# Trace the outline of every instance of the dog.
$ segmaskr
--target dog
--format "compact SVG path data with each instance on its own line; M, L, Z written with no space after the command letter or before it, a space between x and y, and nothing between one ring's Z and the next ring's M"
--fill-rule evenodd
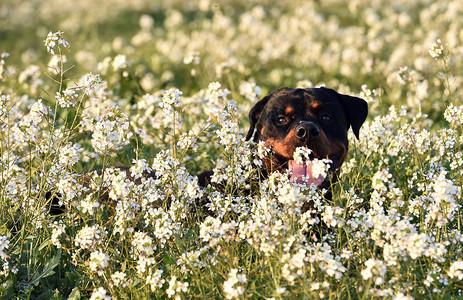
M325 87L304 89L283 87L274 91L255 104L249 114L250 127L247 134L246 139L262 143L273 150L272 156L264 160L264 174L268 174L274 171L284 172L292 168L292 176L298 183L315 183L321 188L328 188L335 179L336 174L346 158L348 151L348 131L351 127L355 136L359 140L359 131L368 114L368 106L365 100L355 97L338 93L334 90ZM329 174L333 174L332 178L328 176L324 178L311 178L310 163L299 164L294 161L293 156L297 147L305 147L311 150L310 159L326 159L330 160ZM211 183L212 171L206 171L198 175L199 185L205 187Z

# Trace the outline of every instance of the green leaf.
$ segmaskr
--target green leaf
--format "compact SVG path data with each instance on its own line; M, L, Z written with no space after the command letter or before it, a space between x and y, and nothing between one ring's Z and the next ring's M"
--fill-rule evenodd
M53 270L59 263L61 256L61 250L58 250L58 251L55 256L51 258L46 262L42 272L39 272L34 275L29 283L32 285L37 285L41 279L45 278L55 273Z

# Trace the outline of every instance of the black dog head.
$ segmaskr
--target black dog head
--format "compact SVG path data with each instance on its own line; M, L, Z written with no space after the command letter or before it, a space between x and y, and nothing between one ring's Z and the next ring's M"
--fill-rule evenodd
M249 113L250 127L246 139L256 141L263 141L265 145L272 148L274 153L270 162L273 170L284 170L288 168L289 161L293 159L293 153L297 147L306 147L312 150L311 158L321 159L326 158L332 161L330 170L336 170L341 166L347 156L348 144L347 131L351 127L358 140L360 127L364 122L368 113L367 103L362 99L346 95L342 95L331 89L326 88L294 89L285 87L277 90L264 98L255 105ZM266 162L266 167L269 168L269 162Z

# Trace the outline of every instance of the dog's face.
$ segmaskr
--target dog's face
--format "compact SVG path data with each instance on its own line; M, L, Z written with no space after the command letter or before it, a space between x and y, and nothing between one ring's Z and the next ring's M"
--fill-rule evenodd
M325 88L299 89L282 88L273 92L257 103L252 109L249 115L251 126L247 135L248 140L252 138L256 142L263 141L266 146L273 149L272 161L264 162L267 169L278 170L284 170L288 168L297 147L306 147L312 150L311 159L316 158L321 159L326 158L332 161L330 171L340 168L346 157L348 148L347 130L351 127L356 137L359 138L359 130L368 115L368 105L363 99L340 94L333 90Z

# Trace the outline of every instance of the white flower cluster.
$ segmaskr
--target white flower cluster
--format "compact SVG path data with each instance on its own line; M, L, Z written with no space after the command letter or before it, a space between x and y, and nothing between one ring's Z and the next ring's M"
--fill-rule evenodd
M453 180L446 179L446 172L443 172L436 177L435 180L430 186L431 190L430 201L427 211L428 211L424 222L428 223L435 222L436 226L440 228L453 220L461 207L461 205L457 201L458 197L461 193L460 188L454 184Z
M226 89L221 88L221 84L218 82L209 83L207 90L205 92L205 105L204 110L206 114L210 118L217 116L222 110L227 103L229 103L228 96L230 95L230 91Z
M111 298L111 296L109 295L107 295L107 291L102 287L100 287L94 289L91 295L90 300L110 300Z
M454 261L451 265L447 273L449 277L453 279L454 278L460 280L460 281L463 280L463 262L460 258L460 260Z
M21 116L14 125L10 128L11 134L10 138L14 138L19 147L19 145L29 142L38 142L41 135L47 119L52 115L52 110L43 103L41 98L37 100L32 103L29 113Z
M153 274L148 275L146 279L147 284L149 284L152 292L156 291L157 290L163 286L165 282L165 279L162 279L163 270L158 270L155 270Z
M250 81L242 81L240 84L239 88L240 94L244 96L246 98L254 103L255 102L256 102L261 95L262 91L260 86L258 86L254 80Z
M123 272L117 271L111 275L112 285L116 287L121 286L121 287L125 287L129 286L130 283L128 279L127 278L127 274Z
M166 291L167 294L169 298L181 299L180 293L182 292L184 293L188 292L188 288L189 284L188 282L182 282L178 280L176 276L172 276L170 281L169 282L169 286Z
M361 270L361 274L364 280L368 280L372 279L375 285L379 285L383 284L385 280L384 278L387 272L387 269L385 264L381 261L376 259L371 258L366 261L365 262L365 269Z
M362 91L360 93L360 97L370 103L372 103L376 102L376 98L378 95L378 93L376 89L371 90L365 84L361 86Z
M162 96L162 102L159 103L160 107L168 112L171 112L182 106L181 97L182 93L183 94L180 90L173 88L164 92Z
M228 278L223 284L223 290L226 299L237 299L242 295L243 295L245 291L245 287L243 286L247 281L246 275L244 274L240 274L237 269L233 269L229 271Z
M76 90L77 89L69 88L60 92L56 92L56 99L61 107L63 108L68 107L72 107L76 106L78 97L78 93L77 95Z
M65 48L69 48L69 43L65 40L64 39L64 32L59 31L54 33L50 31L47 36L45 42L45 46L47 47L47 51L52 54L54 55L55 53L55 47L60 45Z
M294 160L298 163L301 164L305 161L309 161L310 159L309 157L310 155L313 151L310 149L306 147L297 147L294 152L293 155Z
M443 55L445 48L440 39L437 39L436 42L435 42L430 46L429 53L434 59L437 59L443 56Z
M460 126L463 124L463 106L456 106L451 103L446 109L444 113L444 117L451 125Z
M90 249L98 245L102 242L104 235L105 234L103 229L101 229L99 225L95 224L90 227L88 226L83 227L77 234L75 238L75 242L74 242L76 246L80 247L80 249Z
M63 224L60 224L56 222L52 224L51 225L52 231L51 242L53 245L59 248L62 247L60 240L61 235L65 233L65 228L67 227Z
M79 154L81 151L80 145L78 144L69 143L65 145L60 149L59 162L60 165L74 166L79 160Z
M100 75L96 74L88 73L81 77L80 81L78 85L81 89L82 87L86 95L95 97L97 95L101 92L102 87L104 83L101 78Z
M190 64L197 65L201 62L201 58L200 57L199 52L195 51L191 52L190 52L184 57L183 62L184 64L188 65Z
M96 116L94 119L84 118L82 122L84 123L86 128L90 127L92 131L92 145L96 152L104 155L111 154L115 151L119 150L123 147L128 144L132 133L129 129L129 120L127 115L121 112L117 106L112 109L108 109L101 115Z
M95 272L100 276L102 276L106 267L108 267L109 263L109 255L101 251L97 250L98 251L95 251L90 254L89 262L90 271Z

